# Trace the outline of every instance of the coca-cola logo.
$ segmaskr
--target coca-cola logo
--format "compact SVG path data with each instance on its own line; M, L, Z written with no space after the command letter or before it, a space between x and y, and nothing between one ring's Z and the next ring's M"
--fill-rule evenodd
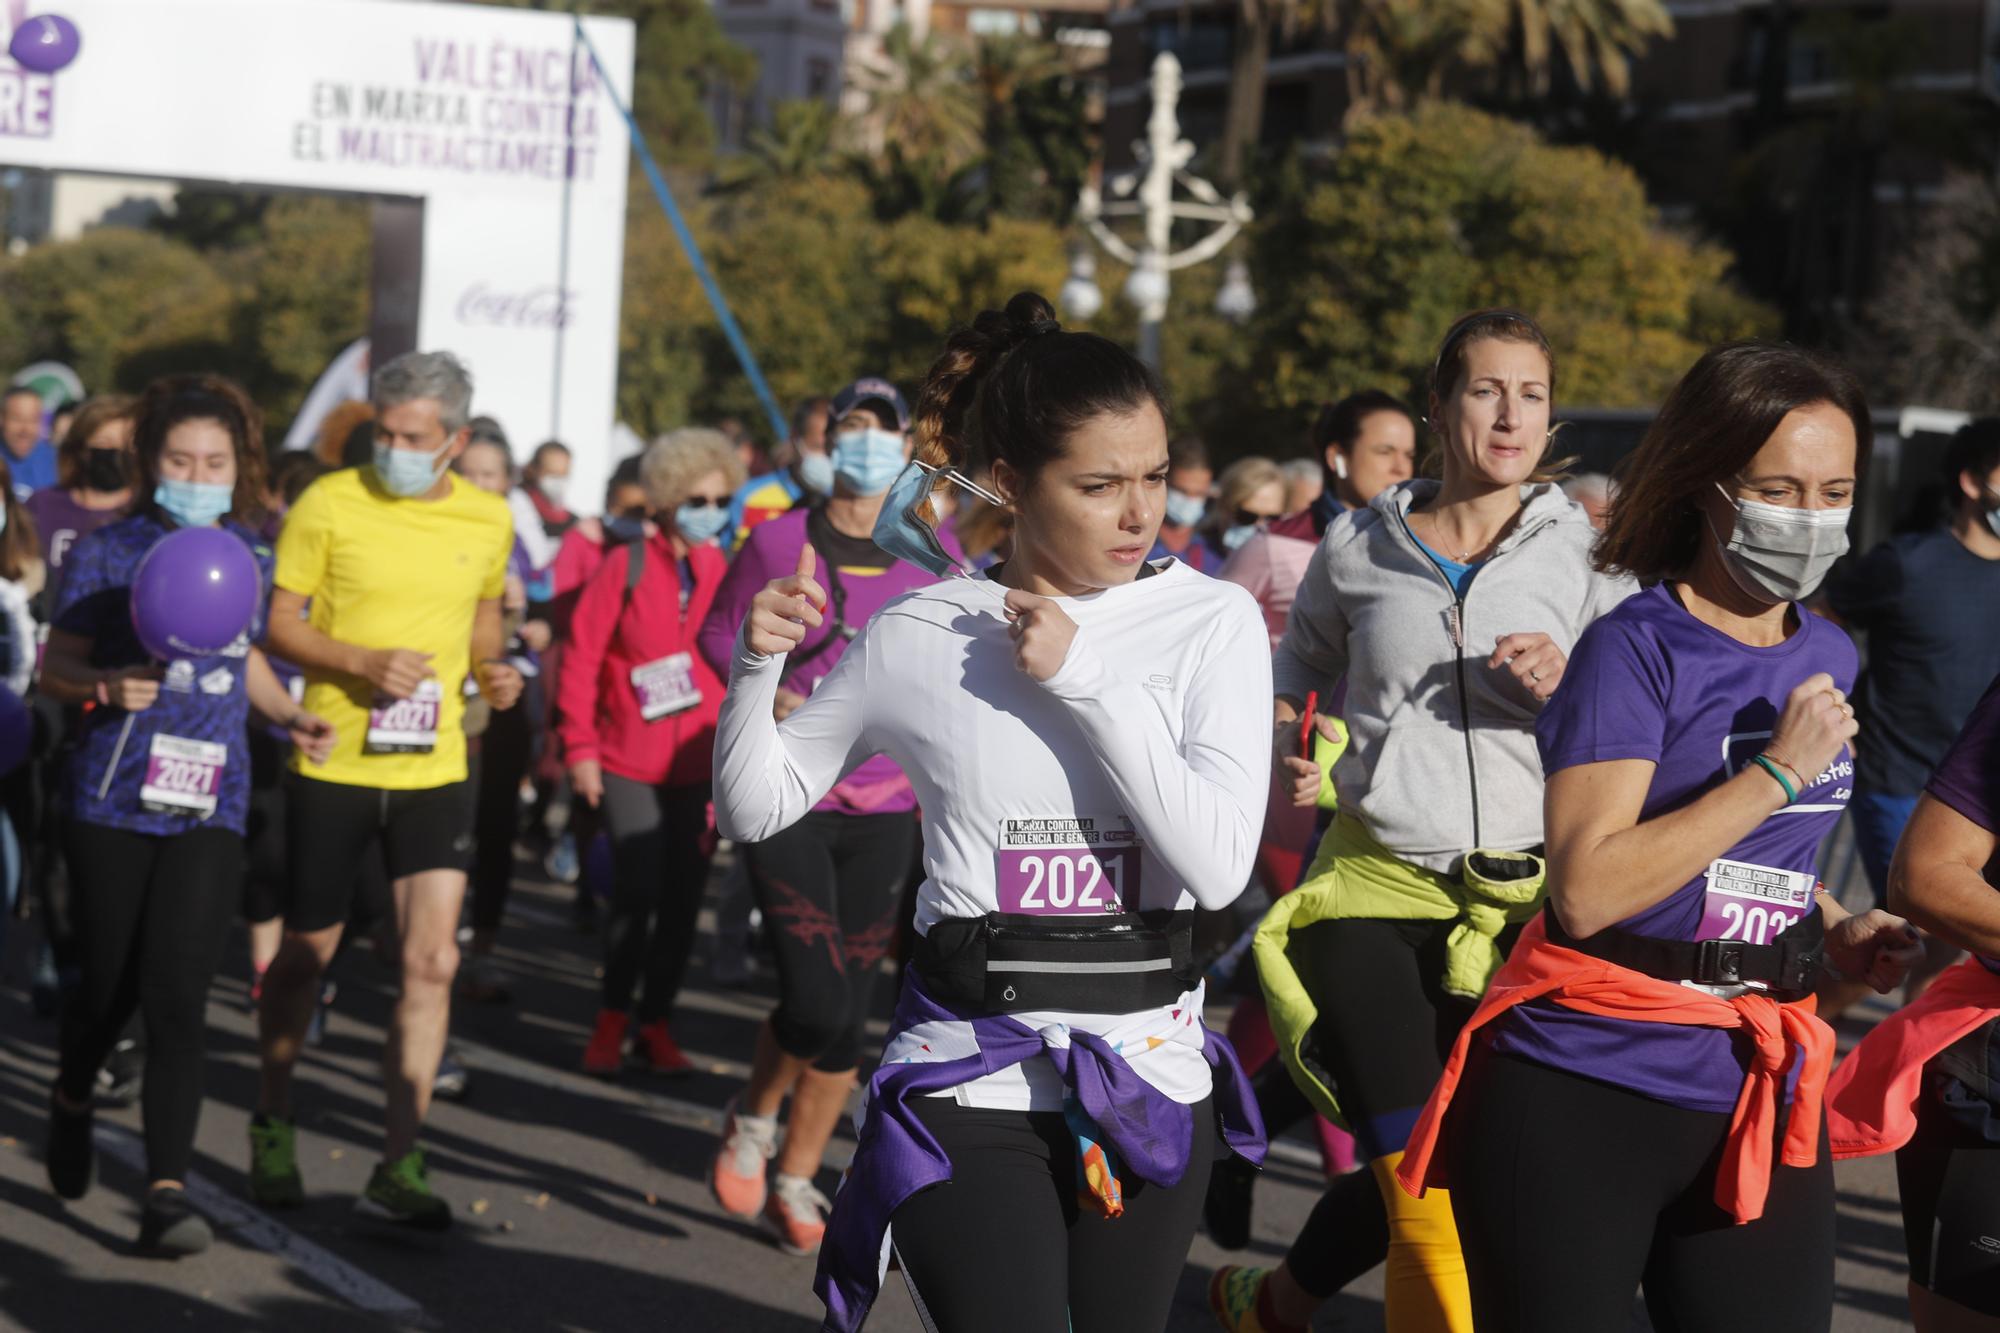
M529 329L566 329L574 315L575 294L555 287L542 287L516 293L498 292L476 283L462 294L457 304L457 315L460 322L472 325Z

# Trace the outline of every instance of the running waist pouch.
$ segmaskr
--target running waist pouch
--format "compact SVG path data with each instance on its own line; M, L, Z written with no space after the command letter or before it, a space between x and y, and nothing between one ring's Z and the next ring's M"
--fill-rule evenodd
M1825 971L1823 914L1815 908L1767 945L1724 939L1684 941L1653 938L1609 927L1582 941L1570 937L1554 911L1544 911L1544 924L1550 942L1659 979L1674 982L1690 981L1707 987L1759 983L1769 988L1777 998L1798 998L1815 989Z
M1043 1009L1119 1015L1169 1005L1198 983L1200 974L1192 959L1192 912L1157 911L1078 918L1057 918L994 912L978 918L947 918L937 921L918 942L913 960L926 989L941 1002L998 1014Z

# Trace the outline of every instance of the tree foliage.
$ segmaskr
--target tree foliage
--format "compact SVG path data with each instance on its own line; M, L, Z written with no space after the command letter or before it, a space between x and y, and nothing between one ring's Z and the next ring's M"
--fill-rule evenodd
M1589 149L1549 146L1525 128L1463 107L1439 103L1407 117L1377 117L1354 132L1330 173L1257 231L1251 253L1263 307L1247 332L1249 374L1216 396L1208 411L1236 419L1278 413L1299 424L1318 401L1371 385L1420 398L1438 337L1459 313L1490 305L1516 305L1542 320L1559 354L1558 401L1608 406L1650 405L1711 342L1770 329L1774 316L1740 295L1728 280L1728 253L1663 229L1635 174Z
M1872 375L1894 400L1989 414L2000 413L2000 191L1986 175L1966 173L1950 180L1920 237L1892 262L1881 292L1870 308L1870 335L1857 350Z

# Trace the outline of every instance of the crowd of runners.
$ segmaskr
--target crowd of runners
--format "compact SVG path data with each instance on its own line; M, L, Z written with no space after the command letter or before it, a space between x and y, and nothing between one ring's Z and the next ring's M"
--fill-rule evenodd
M1832 1322L1836 1158L1896 1153L1915 1321L1927 1333L2000 1326L2000 689L2000 420L1967 424L1886 542L1848 550L1875 432L1862 386L1834 357L1772 342L1717 346L1688 368L1613 481L1572 474L1555 427L1560 353L1527 312L1478 310L1441 329L1422 402L1359 386L1269 458L1183 433L1155 372L1025 292L951 333L921 385L867 375L800 404L768 454L735 423L675 429L613 467L603 496L573 494L565 445L523 448L479 408L474 371L445 351L397 357L300 452L273 452L257 404L221 375L180 376L53 410L29 387L0 401L0 712L24 716L0 823L8 892L35 922L36 999L61 1033L44 1146L50 1187L72 1200L94 1186L93 1108L137 1089L145 1126L141 1252L186 1258L214 1239L186 1188L204 1090L206 1005L232 939L247 938L262 1069L245 1151L251 1197L272 1210L306 1201L295 1127L344 951L359 940L398 972L382 1065L380 1160L355 1209L393 1228L449 1229L421 1147L430 1101L465 1087L449 1038L452 1006L509 1002L497 940L520 855L540 858L602 940L602 989L573 1060L605 1079L688 1074L674 1009L710 906L712 975L771 969L777 986L708 1166L714 1203L816 1265L826 1329L858 1330L893 1266L927 1327L949 1333L1127 1333L1164 1328L1194 1232L1243 1248L1267 1137L1310 1122L1326 1162L1326 1190L1280 1263L1217 1269L1208 1304L1229 1333L1294 1333L1348 1283L1381 1264L1393 1333L1593 1333L1625 1326L1638 1293L1659 1330L1825 1331ZM232 643L163 653L149 635L148 555L189 528L229 533L255 562L257 612ZM1839 1061L1829 1017L1878 991L1902 1006ZM1822 849L1849 823L1873 901L1829 893ZM859 1145L836 1191L825 1159L845 1125Z

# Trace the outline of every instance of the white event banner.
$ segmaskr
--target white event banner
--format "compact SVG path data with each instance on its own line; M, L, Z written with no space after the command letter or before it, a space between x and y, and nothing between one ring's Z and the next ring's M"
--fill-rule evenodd
M522 456L543 438L561 438L577 452L573 487L581 508L593 508L611 468L628 161L626 127L567 15L473 5L382 0L0 0L0 164L203 182L421 199L424 207L418 346L462 355L476 378L476 410L499 418ZM630 104L634 31L628 19L584 19L619 101ZM24 27L64 59L73 32L75 54L50 73L29 66L54 63L30 50L28 66L6 53Z

